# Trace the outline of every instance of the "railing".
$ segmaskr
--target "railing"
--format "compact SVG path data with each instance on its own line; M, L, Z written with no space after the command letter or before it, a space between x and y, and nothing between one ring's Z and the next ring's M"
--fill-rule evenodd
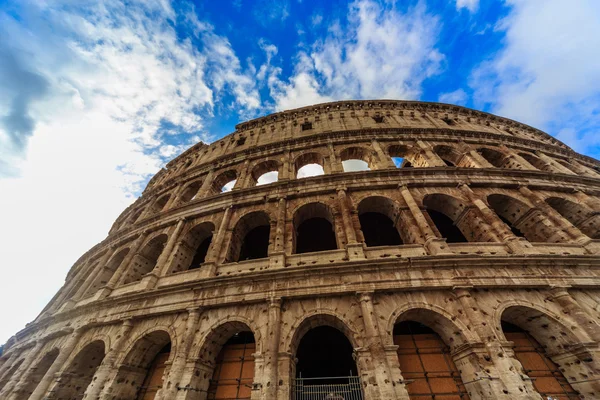
M296 378L292 386L292 400L363 400L364 398L359 376L349 376L347 377L304 378Z

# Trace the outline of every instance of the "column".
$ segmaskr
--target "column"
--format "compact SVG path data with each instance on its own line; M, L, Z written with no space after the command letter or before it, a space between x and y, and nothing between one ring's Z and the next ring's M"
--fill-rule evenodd
M371 388L377 396L374 398L388 399L409 400L408 394L405 385L399 384L403 379L399 367L396 350L397 346L392 346L386 347L382 339L382 333L378 325L377 316L373 306L372 293L358 293L365 330L365 342L366 348L370 353L370 357L364 359L365 364L371 371L366 371L369 376L367 380L376 382L377 388ZM395 358L395 363L389 362Z
M104 287L100 289L100 294L99 298L104 298L108 296L121 280L122 277L129 266L133 258L137 253L140 250L141 246L147 237L147 232L142 232L138 237L133 243L129 251L121 263L117 268L109 281Z
M281 298L270 298L268 306L268 316L267 337L266 350L264 358L264 384L263 391L265 400L277 399L278 373L278 361L279 347L281 316Z
M536 155L543 161L551 168L553 172L567 174L571 175L575 175L574 172L565 167L550 157L543 153L539 151L536 151Z
M292 175L290 161L290 154L289 150L286 150L283 155L282 160L282 164L280 168L280 172L278 175L278 181L288 180L294 178L296 178L291 176Z
M518 254L529 254L535 252L529 243L523 238L516 237L505 223L497 216L495 212L488 207L486 203L475 194L467 184L460 184L459 188L475 206L480 212L486 223L490 225L500 238L513 253Z
M446 163L436 154L432 150L430 146L419 140L416 143L421 150L428 164L428 167L445 167Z
M269 255L270 258L269 263L271 268L285 267L285 250L284 246L285 240L285 235L286 213L287 209L286 196L281 196L278 201L278 207L273 250Z
M163 209L165 210L169 210L173 205L177 203L178 198L182 191L185 187L185 185L181 184L180 184L173 190L169 199L165 205Z
M569 237L570 235L572 241L580 243L588 242L590 239L585 235L576 227L559 214L557 211L550 206L538 195L525 186L519 186L519 192L525 196L539 209L545 214L556 227L564 231Z
M120 356L123 350L123 347L129 338L129 334L133 327L132 319L125 319L120 328L112 346L106 354L101 364L96 371L92 380L85 392L84 398L94 400L101 398L106 395L105 390L109 387L104 384L109 381L109 377L116 375L118 370L116 363Z
M237 190L249 187L248 181L250 177L249 176L250 174L248 170L249 166L249 160L246 160L243 165L239 174L237 178L236 184L234 186L232 190Z
M438 238L430 226L422 212L415 201L407 186L401 186L400 189L401 194L409 209L425 241L425 246L429 253L434 255L441 254L452 254L447 245L445 239Z
M337 188L338 200L340 207L340 213L341 211L345 235L347 240L347 251L350 260L363 259L365 258L363 244L356 241L356 232L353 225L349 208L348 207L348 200L345 188Z
M27 372L31 371L34 362L39 355L42 349L46 342L46 338L43 338L37 341L36 341L32 349L29 350L23 362L2 390L0 390L0 399L9 398L10 393L13 391L13 388L18 387L18 383L20 382L22 377L27 378Z
M575 320L579 324L580 328L584 330L593 341L600 342L600 327L594 318L590 317L587 313L571 295L568 291L568 287L553 287L549 290L551 294L550 298L558 303L562 309L564 314L569 316Z
M386 169L390 168L395 169L396 167L393 161L390 156L386 155L382 149L379 143L376 139L372 139L371 143L376 155L377 155L378 161L376 168L379 169Z
M330 172L325 172L328 173L339 173L343 172L343 166L341 162L337 159L333 145L333 144L329 143L327 146L329 151L329 160ZM325 170L325 165L324 168Z
M57 373L62 369L66 361L77 344L85 328L80 327L75 329L64 345L60 348L60 352L59 354L42 379L28 400L41 400L45 395L50 386L57 377Z
M79 300L85 296L90 287L96 280L100 274L104 269L110 258L113 255L116 248L114 246L110 246L105 253L101 258L96 266L95 270L91 273L89 277L72 298L75 302Z
M467 389L471 388L474 393L482 392L486 393L490 391L495 395L491 398L505 398L508 393L511 399L534 400L539 400L539 396L535 391L530 381L524 381L514 364L512 350L507 351L504 346L498 339L492 325L481 312L477 303L472 297L470 291L471 287L453 287L454 295L462 307L465 316L479 338L481 343L471 344L471 350L462 350L457 354L453 354L453 358L461 364L463 371L463 380ZM524 386L528 389L525 393L519 389ZM489 373L482 368L483 364L488 369ZM463 358L468 355L468 359Z
M206 259L205 265L206 277L214 276L216 272L216 266L219 261L222 246L225 236L226 232L228 228L231 216L232 210L232 206L225 208L223 215L217 234L210 246Z
M492 164L487 161L484 157L475 150L471 150L464 154L468 156L471 158L478 168L495 168Z
M580 190L575 191L575 193L576 199L583 203L596 212L600 212L600 200L597 198L589 195L585 193Z
M198 192L197 197L199 199L206 197L209 193L213 183L214 177L214 170L210 170L206 176L205 175L204 180L201 187Z
M598 172L591 168L590 168L574 159L570 158L569 161L568 159L569 163L573 167L578 174L584 175L595 178L598 178L600 175Z
M190 349L191 349L201 313L200 309L192 308L188 310L188 319L187 319L185 331L182 337L183 339L178 347L169 372L162 389L157 395L155 400L166 399L174 399L178 390L181 386L180 384L188 358Z
M153 270L142 278L142 286L148 289L155 287L156 284L159 278L165 275L166 269L168 265L168 261L171 257L174 248L185 225L185 218L179 219L175 229L170 236L162 252L161 253Z

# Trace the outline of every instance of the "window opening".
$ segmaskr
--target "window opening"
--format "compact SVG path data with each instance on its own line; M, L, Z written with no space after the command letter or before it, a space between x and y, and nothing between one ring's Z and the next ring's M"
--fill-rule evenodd
M216 359L216 363L212 378L207 393L207 400L247 400L251 399L252 384L254 379L254 361L253 354L256 350L254 335L250 332L240 332L233 335L223 346Z
M311 122L306 122L302 124L301 123L301 127L302 131L311 130L313 127Z
M454 223L451 218L440 212L431 209L427 209L427 212L438 230L442 237L445 238L447 243L462 243L467 242L467 240L458 227Z
M237 181L237 179L230 181L224 185L221 189L222 194L223 193L231 191L235 185Z
M180 200L182 203L186 203L190 201L195 199L201 187L202 183L202 182L198 181L190 184L188 186L185 190L183 194L181 195Z
M278 181L278 171L271 171L261 175L257 180L257 186L262 185L273 183Z
M366 171L370 170L368 163L362 160L358 159L349 159L341 162L344 170L344 172L349 172Z
M373 117L374 121L377 123L383 123L384 121L384 117L379 115L377 115Z
M401 168L402 166L403 161L404 163L404 158L400 157L391 157L394 164L397 168Z
M245 137L241 137L237 140L236 145L239 146L244 145L246 141L246 138Z
M359 215L359 219L361 227L367 247L395 245L399 245L403 244L399 234L393 222L390 218L383 214L375 212L366 212Z
M242 261L256 259L264 258L268 256L268 251L270 231L270 225L262 225L250 230L245 236L242 244L238 261Z
M411 399L427 400L446 399L468 400L469 397L458 370L451 357L450 350L438 334L425 325L412 321L404 321L395 325L393 333L394 344L398 346L397 353L402 374L407 383L406 387Z
M203 240L196 250L191 264L188 270L196 269L200 268L200 267L205 261L213 237L211 234L209 237Z
M298 169L297 177L298 179L303 178L324 175L324 170L322 166L318 164L307 164Z
M298 226L296 234L296 254L323 251L337 249L335 234L332 224L327 219L318 217L316 218L310 218L304 221Z
M514 346L513 350L516 358L521 364L526 374L532 381L533 385L536 390L544 399L569 400L581 399L580 395L574 390L562 373L559 368L547 355L543 347L529 333L517 326L502 320L501 326L507 340L513 342Z
M516 227L509 221L506 218L499 214L497 214L500 219L506 224L514 235L518 237L522 237L525 238L525 235Z

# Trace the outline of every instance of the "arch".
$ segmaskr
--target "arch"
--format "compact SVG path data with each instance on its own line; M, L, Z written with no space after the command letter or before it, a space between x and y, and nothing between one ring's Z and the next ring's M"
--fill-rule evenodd
M390 145L387 149L388 154L392 159L396 167L401 168L410 168L413 166L411 162L412 158L412 154L411 152L412 148L406 145Z
M168 330L161 327L155 327L145 332L134 340L125 353L123 360L119 365L117 374L112 383L111 393L117 398L124 398L142 400L153 399L157 391L161 388L167 361L171 358L173 344L172 337Z
M129 252L130 250L129 248L121 249L113 254L105 266L97 266L97 268L102 268L101 272L87 290L84 296L90 296L94 294L101 288L105 286L110 280Z
M340 160L341 160L344 172L350 172L357 171L370 170L373 166L373 158L371 152L367 149L363 147L355 146L346 148L340 152Z
M17 371L24 361L23 357L12 364L5 372L1 377L0 384L0 393L4 387L11 379Z
M584 171L579 170L579 168L578 168L567 161L559 158L553 157L554 161L561 165L571 173L577 175L581 174L586 175Z
M302 205L297 209L293 215L293 224L294 228L293 241L293 253L299 254L318 251L333 250L338 248L335 232L335 223L332 211L328 206L320 202L315 202Z
M254 211L244 215L239 219L234 228L232 234L229 249L226 258L226 262L235 262L263 258L267 257L269 248L270 238L270 217L265 211Z
M133 224L137 223L140 218L142 215L145 209L146 208L141 208L132 214L132 215L129 221L129 223L133 225Z
M535 242L568 241L563 237L557 238L555 234L559 233L551 222L538 210L531 207L522 201L510 196L502 194L492 194L487 197L487 201L490 206L503 221L508 225L515 235L524 237L531 242Z
M566 219L588 236L594 239L600 239L600 213L592 210L583 205L561 197L550 197L545 199L546 203L547 203Z
M259 353L257 339L249 325L239 320L229 320L211 328L204 339L200 348L197 365L202 364L203 373L193 378L193 386L197 387L202 391L206 391L211 399L229 398L244 399L250 399L252 384L255 380L254 353Z
M212 222L203 222L197 224L189 230L182 240L175 254L170 272L173 273L200 268L205 261L213 238L213 234L215 227Z
M491 164L495 167L500 168L507 168L507 162L508 158L506 154L500 151L485 147L477 148L478 153Z
M520 156L533 166L539 170L544 171L551 171L551 169L549 165L548 164L538 157L530 153L522 152L518 154Z
M58 348L53 348L44 354L34 367L29 367L33 369L33 373L28 375L28 380L24 384L22 390L23 395L24 393L24 398L28 398L33 393L52 365L60 353Z
M322 175L324 174L325 158L323 155L317 152L308 152L297 156L294 162L295 171L295 175L297 179L306 177Z
M53 395L59 399L79 399L83 398L84 393L105 356L105 343L101 340L96 340L83 347L71 361L61 375L59 382L53 389Z
M146 242L145 246L132 258L131 264L123 280L123 284L126 284L139 281L147 274L151 272L155 267L159 258L163 251L168 239L167 235L163 233L155 236L153 238Z
M223 172L216 177L213 181L212 188L212 194L219 194L223 192L226 192L231 190L235 184L237 180L237 172L234 170L230 170Z
M188 184L183 191L179 197L179 202L182 203L186 203L190 201L195 199L198 194L203 182L201 180L197 180Z
M367 247L387 245L399 245L403 244L402 231L399 221L399 207L394 201L386 197L380 196L370 196L361 200L357 207L361 228Z
M310 329L321 326L328 326L336 329L343 333L350 342L353 348L359 348L360 344L358 336L358 330L352 325L350 321L345 321L338 315L334 311L325 309L317 309L304 315L295 322L290 328L290 334L284 341L282 348L291 354L296 354L297 349L301 339Z
M463 155L453 147L445 145L437 145L433 147L433 151L445 162L447 166L458 166L459 163Z
M161 196L152 204L151 213L154 214L163 211L171 196L170 194L165 194Z
M274 160L267 160L257 164L252 170L251 175L255 186L272 183L277 181L279 177L279 170L282 164Z
M461 215L465 212L466 207L462 199L444 194L428 194L423 199L423 205L425 206L430 222L434 228L438 231L437 233L449 243L455 243L468 242L468 238L472 239L476 236L476 232Z
M587 392L593 386L588 381L578 382L575 376L579 376L589 368L583 363L575 363L563 362L560 367L557 365L564 356L574 346L581 343L581 339L552 313L534 305L524 305L519 302L512 301L504 304L496 311L497 321L497 328L504 339L512 341L514 356L523 368L523 373L529 376L536 391L546 398L575 398L579 395L574 388ZM574 382L572 387L565 376L571 376Z

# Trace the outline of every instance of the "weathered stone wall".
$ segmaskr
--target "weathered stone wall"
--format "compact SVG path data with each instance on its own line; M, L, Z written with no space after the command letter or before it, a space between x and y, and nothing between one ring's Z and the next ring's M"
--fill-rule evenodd
M513 347L503 334L500 320L520 326L541 343L574 389L587 399L599 398L600 282L600 163L574 152L546 134L516 122L459 107L436 104L389 101L337 102L285 112L237 125L236 132L210 145L200 144L183 153L152 179L142 196L117 219L108 237L80 258L68 274L65 285L36 320L10 340L0 361L0 399L72 398L85 391L85 399L133 399L149 363L159 349L171 342L170 358L158 399L204 399L220 348L234 332L252 331L256 342L253 399L289 399L298 342L310 328L327 324L341 331L352 344L366 399L409 399L391 335L396 323L407 320L420 322L437 332L448 347L471 399L541 399L513 354ZM338 249L296 255L298 225L313 215L330 221ZM381 212L393 221L403 245L367 247L359 219L363 212ZM258 226L269 226L268 257L236 262L246 233ZM445 215L466 239L462 243L450 243L429 214L435 211ZM321 164L326 174L297 180L297 169L309 163ZM201 267L190 269L196 247L213 235ZM349 159L365 160L371 171L343 172L342 162ZM277 183L256 185L263 172L279 171ZM238 179L232 192L220 193L220 188L232 179ZM403 168L396 168L391 157L403 157Z

